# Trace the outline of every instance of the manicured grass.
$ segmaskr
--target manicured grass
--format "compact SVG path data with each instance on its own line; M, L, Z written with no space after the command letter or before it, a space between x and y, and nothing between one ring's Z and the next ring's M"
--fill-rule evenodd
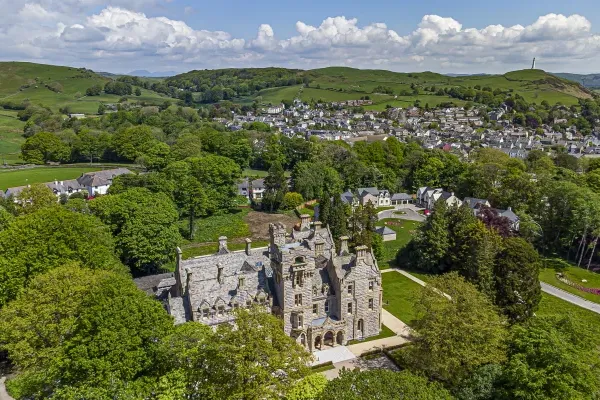
M196 223L196 234L194 240L195 243L211 243L218 242L219 236L225 236L229 239L251 237L250 228L243 218L249 213L250 208L238 208L226 214L210 216L210 217L198 219ZM182 220L179 225L183 228L187 227L187 220Z
M392 229L396 232L396 240L384 242L383 260L378 262L379 268L382 269L386 269L397 266L396 261L396 256L399 250L408 244L412 238L415 230L420 223L415 221L392 219L385 219L378 222L377 226L386 226Z
M330 362L321 365L317 365L317 366L311 368L311 373L319 373L334 369L335 369L335 365L334 367L333 363Z
M600 303L600 295L597 295L579 290L558 280L556 276L556 270L549 268L541 269L539 279L544 282L581 297L596 303ZM567 279L582 286L590 288L600 288L600 275L594 272L588 271L578 267L574 266L568 268L562 272ZM582 282L582 278L588 281L586 282Z
M396 317L408 325L412 324L416 317L415 305L420 296L421 286L397 272L389 272L382 274L383 284L383 298L384 308Z
M355 344L368 342L380 339L396 336L396 335L391 329L386 326L382 324L382 328L379 335L367 338L363 340L352 340L348 342L348 345L352 345Z
M438 275L434 274L418 271L407 270L405 271L409 273L415 277L427 283L428 282L433 278L437 276Z
M55 180L63 180L76 179L83 173L101 170L107 168L97 167L89 167L78 166L74 167L64 166L58 167L40 167L17 170L0 170L0 189L5 190L10 187L23 186L29 184L51 182Z
M551 316L553 315L564 316L568 315L583 323L596 334L594 336L600 341L600 315L567 302L558 298L542 292L542 299L536 314L538 316Z

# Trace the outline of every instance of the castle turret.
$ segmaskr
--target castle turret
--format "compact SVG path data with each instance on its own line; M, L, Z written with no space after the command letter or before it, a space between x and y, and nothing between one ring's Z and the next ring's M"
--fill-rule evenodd
M285 245L286 239L286 228L284 224L280 223L270 223L269 226L270 239L271 247L276 246L280 247Z

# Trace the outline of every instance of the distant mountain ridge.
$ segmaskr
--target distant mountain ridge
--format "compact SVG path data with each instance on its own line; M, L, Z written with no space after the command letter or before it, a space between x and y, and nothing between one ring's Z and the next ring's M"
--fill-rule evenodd
M155 78L170 77L178 74L176 73L178 72L172 71L152 72L145 70L136 70L128 73L123 75L127 75L141 77L151 77Z
M579 83L585 87L592 88L600 88L600 74L583 74L561 73L551 73L553 75Z

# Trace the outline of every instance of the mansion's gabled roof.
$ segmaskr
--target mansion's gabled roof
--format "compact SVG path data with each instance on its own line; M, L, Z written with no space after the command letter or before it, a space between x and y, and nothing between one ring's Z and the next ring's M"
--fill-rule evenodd
M269 293L268 278L272 274L267 248L251 250L249 255L244 251L231 252L199 257L181 261L180 271L182 283L186 285L190 305L193 311L205 305L209 308L223 305L227 308L232 307L234 303L245 304L247 300L254 301L262 293Z

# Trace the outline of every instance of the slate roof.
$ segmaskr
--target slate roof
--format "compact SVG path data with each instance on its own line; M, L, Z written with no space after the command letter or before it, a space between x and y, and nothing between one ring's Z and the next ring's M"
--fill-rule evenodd
M125 168L118 168L114 169L93 172L83 173L77 180L79 184L85 187L102 186L113 184L112 183L113 178L120 175L132 173L129 169Z
M392 201L403 200L412 200L412 196L410 194L404 193L396 193L392 195L391 199Z
M382 227L380 227L376 228L376 233L377 233L383 236L389 235L396 234L396 232L388 227L386 226Z
M488 200L484 199L480 199L476 198L466 197L464 200L465 204L466 202L471 209L475 208L478 206L483 206L488 204L489 203Z
M265 267L271 265L267 249L252 249L249 256L245 251L238 251L199 257L183 260L180 268L182 283L187 281L188 295L191 309L195 310L205 307L212 308L222 304L229 309L233 303L245 304L247 300L254 300L259 293L269 293L267 272ZM218 282L218 267L222 267L222 282ZM240 288L240 277L244 278L244 285ZM192 273L188 281L187 273ZM269 267L269 273L273 274Z

